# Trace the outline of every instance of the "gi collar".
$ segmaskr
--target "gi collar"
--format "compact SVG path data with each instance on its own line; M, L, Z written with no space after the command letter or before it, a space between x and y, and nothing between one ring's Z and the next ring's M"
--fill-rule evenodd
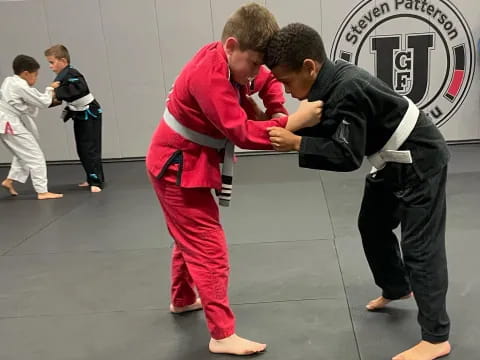
M57 74L54 81L57 81L62 82L67 74L68 72L72 67L71 65L67 65L61 72Z
M308 101L324 100L326 96L329 92L334 84L335 70L335 66L331 61L327 59L322 66L312 87L310 90L308 97Z

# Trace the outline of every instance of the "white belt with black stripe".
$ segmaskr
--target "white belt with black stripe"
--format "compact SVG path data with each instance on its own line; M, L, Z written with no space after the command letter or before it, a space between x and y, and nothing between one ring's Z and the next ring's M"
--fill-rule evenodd
M222 169L222 187L220 193L218 193L219 205L224 206L229 206L232 194L233 169L234 157L234 144L227 139L217 139L188 128L182 124L169 112L168 108L166 108L163 116L163 120L172 130L188 140L203 146L220 150L224 149L225 154L224 157Z

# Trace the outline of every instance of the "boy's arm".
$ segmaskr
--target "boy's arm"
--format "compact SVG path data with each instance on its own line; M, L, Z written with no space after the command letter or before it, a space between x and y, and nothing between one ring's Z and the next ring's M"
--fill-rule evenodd
M257 77L260 82L259 97L261 98L266 109L266 114L268 118L276 117L280 114L288 114L288 110L284 106L285 102L284 89L282 83L278 81L270 71L263 66L260 69L259 75Z
M274 148L280 151L288 151L295 150L299 152L299 166L306 168L335 171L353 171L360 167L365 155L366 137L366 128L367 124L366 119L363 114L358 112L358 107L355 106L354 102L344 98L338 108L337 116L340 122L334 134L330 137L319 137L299 136L287 131L283 129L271 129L269 133L272 144L277 144Z
M38 108L47 108L51 105L53 96L53 88L47 87L45 93L41 93L38 89L31 87L27 86L23 87L23 86L18 90L21 98L29 105Z
M52 108L50 107L55 107L61 105L62 103L63 102L59 100L55 97L54 97L50 106L48 107Z
M51 108L54 107L58 106L62 104L62 101L57 99L55 95L55 91L53 90L52 94L53 96L52 102L49 107ZM55 81L49 86L51 87L54 89L55 89L59 87L61 83L60 81Z
M310 102L302 101L296 112L291 115L264 121L249 120L245 111L239 104L238 96L229 80L220 72L213 71L206 75L197 70L197 74L190 79L190 93L195 99L206 117L222 134L237 146L247 149L260 150L268 150L272 149L267 132L267 128L274 126L285 128L292 131L296 131L301 128L318 124L323 104L321 101Z
M352 171L358 169L361 165L365 155L366 137L366 121L357 114L345 114L341 122L336 131L331 138L313 137L302 137L299 152L299 163L300 167L337 171Z
M213 125L226 137L236 145L245 149L264 150L273 149L268 138L267 128L273 126L284 128L287 124L288 118L287 116L270 120L262 121L249 120L246 113L239 104L237 94L228 79L219 72L213 71L206 76L202 74L192 77L190 83L190 91L202 110L204 114Z
M72 101L85 96L89 92L87 84L83 76L78 76L74 77L69 77L62 81L59 87L55 89L55 95L58 100Z

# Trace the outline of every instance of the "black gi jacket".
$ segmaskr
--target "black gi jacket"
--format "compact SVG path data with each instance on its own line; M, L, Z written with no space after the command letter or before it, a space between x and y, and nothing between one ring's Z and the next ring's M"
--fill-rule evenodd
M81 98L89 94L90 92L86 81L83 75L76 69L71 66L66 66L56 77L54 81L60 82L60 86L55 89L56 98L61 101L71 102ZM101 111L100 106L95 99L90 105L88 111L82 111L78 112L65 108L64 122L70 118L85 120L90 117L98 117L98 115Z
M343 60L338 60L334 63L327 60L322 67L308 97L309 101L323 100L324 104L321 123L314 127L302 129L296 133L302 137L299 155L299 166L307 168L340 171L351 171L359 168L364 157L375 153L383 148L399 124L408 108L408 102L382 81L364 70ZM395 177L402 176L415 177L421 180L437 172L448 163L449 153L444 139L439 130L424 113L420 112L419 118L413 131L399 150L410 150L414 164L406 164L413 168L415 174L402 174L401 164L387 163L386 168L396 168Z

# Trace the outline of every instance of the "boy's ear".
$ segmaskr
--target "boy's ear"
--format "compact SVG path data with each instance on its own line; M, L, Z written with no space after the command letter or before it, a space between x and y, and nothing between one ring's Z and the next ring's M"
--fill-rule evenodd
M224 49L227 54L227 55L231 55L233 52L239 48L239 43L237 39L233 37L230 37L226 39L224 43Z
M312 59L306 58L303 63L303 67L308 73L310 75L315 78L319 71L319 66L318 62L317 62Z

